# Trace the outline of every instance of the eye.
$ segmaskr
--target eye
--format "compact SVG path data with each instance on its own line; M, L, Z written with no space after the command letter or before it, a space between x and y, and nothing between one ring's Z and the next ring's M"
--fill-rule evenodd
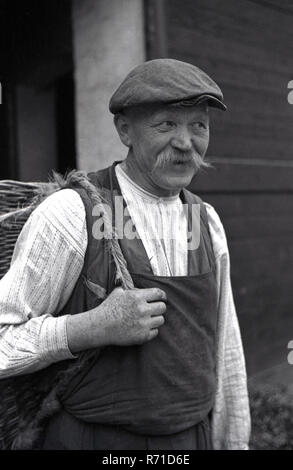
M192 122L192 127L195 129L204 129L204 130L208 129L208 124L202 121L197 121L193 123Z
M157 125L158 129L162 131L167 131L173 129L175 126L175 122L167 120L165 121L163 121Z

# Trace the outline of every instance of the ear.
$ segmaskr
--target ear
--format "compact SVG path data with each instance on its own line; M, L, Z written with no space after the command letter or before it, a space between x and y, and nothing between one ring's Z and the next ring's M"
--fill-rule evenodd
M128 117L123 114L116 114L114 117L114 123L117 131L119 135L120 139L124 145L130 148L132 144L130 133L130 123Z

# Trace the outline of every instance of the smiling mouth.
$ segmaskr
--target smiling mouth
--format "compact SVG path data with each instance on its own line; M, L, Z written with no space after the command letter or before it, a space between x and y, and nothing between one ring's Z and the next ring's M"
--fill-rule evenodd
M174 159L173 164L178 165L182 165L191 164L193 160L191 159L187 160L183 160L179 159L181 160L175 160Z

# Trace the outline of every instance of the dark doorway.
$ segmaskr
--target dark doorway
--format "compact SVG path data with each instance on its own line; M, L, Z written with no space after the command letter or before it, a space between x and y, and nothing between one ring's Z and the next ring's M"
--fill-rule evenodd
M57 149L57 159L58 171L64 173L67 171L76 167L76 151L74 134L75 126L74 94L74 81L71 72L58 79L56 83L56 107Z
M75 146L74 87L72 48L71 0L26 0L22 2L14 0L0 0L0 79L2 86L3 103L0 107L0 150L1 154L0 171L0 179L13 178L27 181L42 180L47 178L52 169L63 172L76 167Z

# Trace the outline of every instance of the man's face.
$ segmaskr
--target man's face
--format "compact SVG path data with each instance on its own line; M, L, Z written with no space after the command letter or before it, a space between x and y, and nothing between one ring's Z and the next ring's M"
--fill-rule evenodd
M158 195L166 194L175 194L189 184L201 165L209 144L209 118L207 105L187 107L161 105L129 110L125 116L128 123L127 136L129 140L127 144L130 148L128 159L131 166L137 173L139 183L143 182L142 186Z

